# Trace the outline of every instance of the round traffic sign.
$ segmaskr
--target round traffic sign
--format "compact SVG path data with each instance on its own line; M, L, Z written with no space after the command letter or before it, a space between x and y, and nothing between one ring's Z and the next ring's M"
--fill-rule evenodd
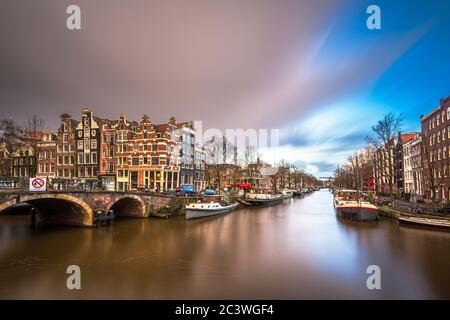
M32 186L35 188L41 188L45 185L45 181L43 179L39 178L34 178L32 182Z

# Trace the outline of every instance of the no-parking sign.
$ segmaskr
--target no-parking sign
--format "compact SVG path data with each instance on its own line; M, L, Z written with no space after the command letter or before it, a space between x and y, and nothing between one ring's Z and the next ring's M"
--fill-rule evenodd
M30 178L29 191L46 191L46 178Z

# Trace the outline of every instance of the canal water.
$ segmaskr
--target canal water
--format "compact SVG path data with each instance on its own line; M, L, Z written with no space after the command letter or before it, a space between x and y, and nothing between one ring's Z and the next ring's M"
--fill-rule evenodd
M105 299L290 299L313 298L337 299L424 298L450 298L450 232L399 226L397 221L385 218L378 222L362 223L340 221L335 216L331 194L324 189L299 199L290 199L277 206L258 208L243 208L227 215L190 221L180 218L165 220L151 219L147 220L133 219L117 220L112 226L94 229L49 226L31 229L28 216L0 216L0 298ZM77 264L81 269L81 290L68 290L66 286L66 267ZM366 272L368 265L378 265L381 271L381 290L369 290L366 285L368 276Z

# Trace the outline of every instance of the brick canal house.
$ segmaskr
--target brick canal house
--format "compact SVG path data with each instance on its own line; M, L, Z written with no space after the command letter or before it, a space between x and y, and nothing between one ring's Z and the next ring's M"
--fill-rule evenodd
M100 163L99 172L99 178L101 187L106 190L116 190L116 156L115 158L116 150L116 135L117 121L102 119L100 127L100 144L99 165Z
M196 146L194 150L195 156L194 164L195 163L194 179L193 183L196 190L203 190L206 188L205 181L206 159L206 154L204 148Z
M37 177L46 178L50 183L56 176L56 145L57 135L52 133L45 133L41 141L38 142L36 147L37 151Z
M61 123L56 135L56 179L54 179L54 186L61 188L66 188L75 184L76 182L76 156L75 147L76 149L75 131L78 121L72 119L70 115L64 113L61 117Z
M76 134L75 135L77 159L76 164L77 176L80 180L82 186L88 189L98 187L99 162L100 140L100 128L102 120L96 117L94 118L92 110L88 108L83 108L81 111L82 115L81 120L78 124L75 130Z
M397 185L395 182L395 148L395 142L393 138L387 145L376 149L374 155L374 179L375 189L378 194L382 194L386 195L390 194L390 190L392 185L392 193L396 193L397 189L396 190Z
M186 122L177 124L177 129L179 138L180 146L180 155L181 159L180 170L180 177L179 181L180 185L187 184L192 185L194 184L195 166L195 130L192 122Z
M396 153L395 157L396 169L395 167L396 180L398 195L401 196L405 193L410 193L411 190L405 191L405 175L404 168L405 160L404 162L405 157L404 152L405 151L404 144L416 138L420 133L410 132L412 133L403 133L405 134L399 133L398 138L396 142ZM410 171L407 171L407 178L409 179L409 183L411 182ZM407 155L408 159L408 165L409 163L409 155ZM409 170L412 168L408 168Z
M391 194L391 185L392 187L392 192L394 195L401 196L404 194L404 175L403 168L404 164L403 155L403 144L410 140L411 140L418 136L418 133L397 133L399 134L386 145L376 149L374 155L374 181L375 189L378 194L387 195Z
M179 137L179 144L181 162L180 167L180 171L179 184L181 185L186 184L193 185L196 190L201 190L205 189L205 150L202 148L196 145L196 130L192 122L177 123L177 134Z
M167 124L155 125L149 120L148 116L144 115L140 123L132 122L127 121L122 114L117 123L117 184L118 190L129 190L148 189L156 191L166 191L178 187L178 182L180 169L179 165L180 161L179 157L178 140L175 119L171 118Z
M435 200L439 203L444 203L450 200L450 176L449 178L450 164L449 158L450 154L450 96L445 99L441 99L440 105L428 114L421 117L422 139L422 153L423 182L424 194L427 199L432 199L435 192Z
M36 174L36 160L34 150L31 146L24 144L15 149L12 155L12 176L18 178L25 178L34 177Z
M412 202L423 199L424 192L423 191L423 179L422 174L423 176L422 161L422 136L418 135L416 138L408 142L410 151L410 162L412 175L411 198Z
M19 145L15 147L12 156L12 176L20 179L32 177L36 176L37 170L37 164L36 149L37 143L41 140L44 135L43 131L37 131L30 133L23 130L22 131Z

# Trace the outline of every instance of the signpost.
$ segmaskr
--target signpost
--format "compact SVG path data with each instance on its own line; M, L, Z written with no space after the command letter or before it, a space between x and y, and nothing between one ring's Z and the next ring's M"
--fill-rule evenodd
M46 191L46 185L47 187L46 178L30 178L29 189L29 191Z

